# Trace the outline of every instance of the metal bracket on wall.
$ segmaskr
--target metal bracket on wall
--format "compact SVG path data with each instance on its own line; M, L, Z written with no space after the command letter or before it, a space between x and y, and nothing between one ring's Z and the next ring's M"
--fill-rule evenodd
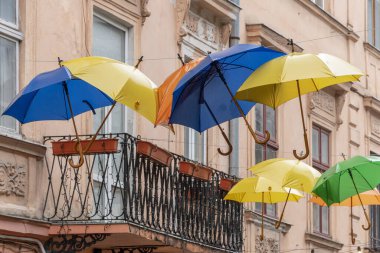
M109 234L101 234L71 235L67 235L64 234L49 238L44 244L44 247L47 253L71 253L83 250L97 243L97 242L105 240Z

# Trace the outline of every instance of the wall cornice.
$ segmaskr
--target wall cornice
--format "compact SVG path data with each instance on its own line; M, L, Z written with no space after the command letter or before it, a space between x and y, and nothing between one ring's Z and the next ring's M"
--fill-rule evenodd
M247 210L244 215L247 222L251 222L255 224L257 226L261 226L261 213L255 212L256 211ZM272 230L277 231L277 229L275 227L277 220L277 219L264 215L264 227L265 227ZM290 229L292 225L283 221L282 221L280 226L278 230L279 231L283 233L287 233Z
M46 151L46 147L42 144L21 139L0 134L0 148L3 149L20 152L24 154L31 155L41 159L45 156Z
M305 233L305 241L307 242L311 242L326 248L333 250L340 250L343 248L343 244L339 242L332 240L330 237L317 234L313 233Z
M380 59L380 50L369 43L368 42L364 42L363 45L366 51L368 51L370 53L375 57L379 59Z
M323 21L330 26L335 30L340 33L344 35L347 38L355 42L359 40L360 36L357 34L351 29L347 27L340 22L328 13L309 0L296 0L296 1L307 9L312 13L317 16Z
M363 104L365 108L365 109L380 115L380 101L376 98L371 96L367 96L363 98Z

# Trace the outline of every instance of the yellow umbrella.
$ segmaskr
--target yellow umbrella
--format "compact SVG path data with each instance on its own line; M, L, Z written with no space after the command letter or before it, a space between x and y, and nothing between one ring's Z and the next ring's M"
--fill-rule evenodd
M253 172L255 175L271 179L283 187L299 190L304 192L311 193L316 182L322 174L317 170L303 162L298 160L293 160L281 158L276 158L261 162L250 168L249 170ZM286 201L279 220L276 224L276 229L280 226L284 213L288 201Z
M244 203L245 202L257 202L274 204L275 203L287 201L297 201L304 196L298 191L293 189L287 188L283 189L281 185L269 179L262 177L249 177L251 178L246 178L238 182L228 193L224 198L226 200L231 200ZM263 240L263 225L264 205L262 205L262 219L260 240Z
M103 120L88 146L80 154L79 164L73 167L79 167L84 163L83 154L88 151L100 130L103 126L107 118L117 102L125 105L134 110L146 118L154 124L156 117L158 108L157 93L157 86L145 75L136 68L142 60L142 56L136 66L132 66L109 58L92 56L90 57L84 57L68 61L61 62L61 64L69 69L72 75L89 83L97 88L112 98L115 102ZM82 149L78 148L79 152Z
M350 207L351 211L351 236L352 244L355 244L355 239L353 236L353 221L352 208L353 206L370 205L380 205L380 194L378 190L376 189L372 189L374 190L367 191L351 197L346 199L343 201L339 203L332 204L332 206L345 206ZM308 201L317 204L321 206L327 206L327 204L321 198L317 196L314 196Z
M336 57L326 54L321 54L291 53L291 54L274 59L262 65L255 71L250 76L242 85L236 94L236 98L242 100L246 100L264 104L274 108L298 96L300 105L304 133L305 151L305 155L298 155L294 149L293 154L297 159L302 160L309 156L309 148L302 106L301 95L316 91L335 84L353 81L357 81L363 74L360 70L348 63Z

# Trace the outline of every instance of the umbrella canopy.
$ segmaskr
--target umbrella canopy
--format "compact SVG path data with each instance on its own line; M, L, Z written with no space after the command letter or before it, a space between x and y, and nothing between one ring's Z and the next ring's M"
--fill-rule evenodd
M103 92L83 80L78 79L72 76L69 70L65 66L60 68L40 74L33 78L27 86L19 92L4 112L3 115L8 115L15 118L21 123L26 123L45 120L68 120L77 115L82 113L102 107L108 106L113 104L113 100ZM72 114L69 109L69 98L72 105Z
M321 175L321 173L312 167L301 161L297 160L293 160L282 158L274 158L259 163L249 169L256 175L259 176L271 179L279 184L283 187L286 187L310 193L312 191L315 184Z
M241 202L254 202L269 203L271 204L281 202L293 201L297 201L304 196L298 191L293 189L287 188L284 189L281 185L267 178L261 177L249 177L251 178L246 178L238 182L228 193L224 198L226 200L231 200ZM263 227L264 205L262 205L261 230L260 240L263 240Z
M316 195L322 198L325 203L329 206L335 203L339 203L350 197L366 191L374 189L380 182L380 157L372 156L365 157L363 156L356 156L352 158L338 163L324 172L317 182L313 190Z
M95 109L114 104L113 99L95 87L83 80L75 78L66 67L61 67L55 70L43 73L36 76L14 99L2 115L8 115L14 117L22 123L26 123L34 121L47 120L63 120L72 119L77 141L77 147L80 158L78 164L74 164L71 158L69 161L70 165L75 168L79 168L84 162L83 153L87 151L82 149L74 117L79 114L91 110L95 113Z
M255 103L243 101L237 102L233 97L240 86L252 72L264 63L272 59L283 55L283 53L259 46L250 44L239 44L220 52L210 54L188 73L184 75L173 94L173 98L172 113L169 122L189 127L199 132L202 132L214 126L238 117L244 117ZM250 132L254 135L254 131Z
M236 184L228 193L224 198L226 200L231 200L239 202L259 202L272 204L280 202L285 202L288 195L289 188L284 189L281 185L269 179L264 177L260 177L256 176L243 179ZM304 196L301 193L295 189L291 189L288 201L297 201Z
M324 172L317 182L313 190L314 193L321 198L329 206L335 203L339 203L348 198L357 194L359 199L362 203L359 193L374 189L380 182L380 157L370 156L366 157L362 156L356 156L352 158L338 163ZM363 228L367 230L370 228L370 223L368 215L365 210L363 202L362 207L369 225L369 226Z
M341 202L332 204L331 206L345 206L349 207L354 206L360 206L361 204L359 199L359 195L363 205L380 205L380 194L378 190L374 189L369 191L363 192L357 195L352 196L346 199ZM313 203L317 204L321 206L327 206L327 205L323 200L323 199L317 196L313 196L309 201Z
M61 64L69 69L72 74L76 77L86 81L105 93L115 101L125 105L134 110L146 118L154 124L155 122L158 108L157 93L156 91L157 87L148 77L135 67L115 60L103 57L85 57L63 62Z
M367 205L380 205L380 194L377 189L373 189L373 190L368 191L352 196L341 202L332 204L332 206L346 206L350 207L351 213L350 217L351 219L351 238L352 244L355 244L355 241L353 229L353 212L352 207L354 206ZM321 206L327 206L327 205L323 200L323 199L317 196L313 196L309 201L313 203L317 204Z
M159 107L156 120L154 125L169 125L169 120L171 113L173 97L173 91L177 86L182 77L196 66L205 58L201 57L183 65L183 66L175 71L159 86L158 91L158 99Z
M317 91L326 87L336 84L353 81L357 81L363 74L360 70L339 58L326 54L321 54L291 53L291 54L274 59L264 64L248 77L236 93L236 99L251 101L264 104L274 108L276 108L282 104L294 98L299 97L304 133L305 148L306 150L305 155L298 155L295 149L293 152L296 158L300 160L305 159L309 154L309 149L302 107L301 95Z
M311 192L316 182L321 175L317 170L299 160L292 160L281 158L276 158L274 159L266 160L250 168L250 169L255 175L271 179L283 187L300 190L306 192ZM280 226L284 213L288 201L286 201L280 216L280 218L276 224L276 229ZM289 190L288 194L291 194Z

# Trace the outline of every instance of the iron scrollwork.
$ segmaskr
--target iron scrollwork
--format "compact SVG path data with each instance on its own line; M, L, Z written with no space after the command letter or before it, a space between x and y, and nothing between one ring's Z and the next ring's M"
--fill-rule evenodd
M48 253L70 253L83 250L97 243L97 242L105 240L109 234L97 234L77 235L75 234L71 235L62 234L55 237L50 238L45 242L44 247Z

